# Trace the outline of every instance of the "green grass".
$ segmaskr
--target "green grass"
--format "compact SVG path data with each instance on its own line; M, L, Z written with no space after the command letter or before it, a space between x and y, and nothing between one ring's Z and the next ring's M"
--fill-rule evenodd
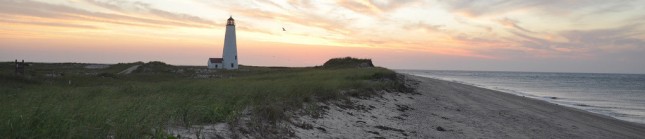
M81 63L55 64L35 63L28 68L28 76L15 76L9 63L0 63L0 111L0 135L4 138L137 138L147 137L162 138L168 137L162 130L170 125L179 126L189 126L199 124L208 124L233 121L243 109L250 107L258 115L271 121L284 120L284 111L300 108L303 104L334 99L343 99L350 95L368 95L374 90L399 89L402 85L395 80L395 72L382 68L353 68L335 69L313 68L284 68L244 67L239 70L231 71L219 70L208 74L219 78L194 78L203 67L191 67L173 66L152 62L154 63L140 63L118 64L106 69L84 69ZM135 64L143 65L140 69L128 75L115 74ZM53 72L66 73L60 77L47 77L42 75ZM340 94L343 89L346 93Z

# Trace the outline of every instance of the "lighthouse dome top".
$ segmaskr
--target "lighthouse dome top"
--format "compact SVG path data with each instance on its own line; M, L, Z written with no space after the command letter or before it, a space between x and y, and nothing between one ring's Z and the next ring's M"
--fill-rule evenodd
M227 26L234 26L235 25L234 22L234 18L233 20L232 16L228 19L227 24Z

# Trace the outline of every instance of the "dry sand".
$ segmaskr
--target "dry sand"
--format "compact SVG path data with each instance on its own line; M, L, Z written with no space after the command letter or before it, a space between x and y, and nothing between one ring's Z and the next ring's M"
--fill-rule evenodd
M314 118L310 116L302 116L292 119L292 123L297 126L293 127L295 135L300 138L375 138L379 137L392 138L407 138L415 136L414 130L409 130L410 126L403 124L408 117L406 111L410 111L409 105L413 102L414 98L408 96L411 94L396 93L380 92L380 97L365 99L351 98L352 103L350 104L343 102L330 102L322 105L327 109L321 118Z
M350 99L354 102L354 106L347 106L340 102L332 102L324 104L328 109L321 119L308 116L300 116L292 120L292 128L296 136L300 138L437 138L586 138L645 138L645 125L618 120L613 118L576 109L557 105L543 101L463 84L421 77L406 75L407 83L416 86L418 94L381 92L381 96L367 99Z

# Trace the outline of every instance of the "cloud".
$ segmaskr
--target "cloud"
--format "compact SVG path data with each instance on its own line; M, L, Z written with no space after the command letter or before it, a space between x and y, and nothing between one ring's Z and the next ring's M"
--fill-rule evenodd
M499 0L486 1L466 0L444 0L439 2L448 12L452 12L456 21L463 25L475 27L487 27L487 31L483 36L500 41L476 51L489 55L502 55L514 57L537 56L559 57L578 56L590 56L599 55L612 51L616 52L620 51L645 50L643 34L635 35L643 31L643 27L637 24L644 24L642 14L633 14L642 12L630 5L643 5L640 1L621 0L613 1L590 0L586 1L532 0L517 0L513 1ZM503 26L506 30L492 30L491 26L497 24ZM551 23L543 20L554 20L557 24L551 27L542 25ZM465 42L480 42L475 40L469 40L459 39ZM581 21L587 26L574 26ZM475 36L482 36L482 34L469 34ZM606 25L616 26L618 27L610 27ZM521 19L531 20L530 22ZM597 14L605 14L600 16ZM595 21L590 23L587 21Z
M288 34L297 36L321 39L330 44L341 46L358 47L393 47L403 42L389 34L392 30L381 28L376 28L372 25L365 25L354 21L360 20L364 21L371 20L374 24L385 23L389 24L394 22L390 19L379 18L379 20L364 19L376 15L372 15L375 11L390 12L413 2L411 1L357 1L359 5L368 6L374 8L374 10L363 14L370 14L367 16L354 16L353 11L359 9L345 10L347 8L340 5L341 1L336 1L329 3L304 0L290 0L285 3L263 0L249 2L237 1L224 4L220 4L213 2L198 0L198 2L212 6L212 7L229 11L237 16L252 20L253 23L247 24L248 27L240 27L241 30L270 34L273 34L265 28L261 28L257 23L270 22L279 22L289 26L293 26L304 32L288 31ZM443 25L431 25L420 22L416 24L402 25L394 25L400 27L404 26L408 30L418 29L429 31L438 31L443 28ZM397 32L401 28L396 28Z
M21 24L39 25L44 26L51 26L60 27L75 28L94 29L98 29L98 27L89 25L76 24L66 23L51 22L33 21L24 21L14 20L0 19L0 22L10 23Z
M24 1L4 0L0 0L0 13L7 15L22 15L39 17L50 18L71 18L71 16L64 14L60 13L81 13L89 14L79 10L64 6L47 4L38 2L30 1Z
M1 3L3 3L0 7L0 13L5 15L34 17L65 20L77 20L95 22L116 24L137 26L146 27L155 27L173 26L188 27L207 28L212 27L214 23L197 17L179 14L170 13L165 11L147 8L148 11L160 18L155 18L147 16L141 16L141 14L124 15L118 14L99 12L94 12L62 5L57 5L27 0L25 1L0 0ZM113 10L119 9L117 5L112 5L105 3L101 4L95 3L99 6L107 8L113 8Z
M233 7L231 10L235 13L255 19L268 20L272 21L275 20L279 20L291 23L314 28L318 28L335 33L340 34L347 35L351 34L354 30L350 30L344 22L335 18L330 18L330 17L304 11L302 12L293 12L288 14L268 11L260 9L255 8Z
M519 37L519 39L515 39L515 42L519 43L521 47L529 48L534 49L549 49L551 45L552 46L556 44L555 42L552 42L542 38L538 37L531 36L520 32L515 31L511 31L511 33L512 33L518 37Z
M638 24L634 25L628 25L620 27L589 30L574 30L564 31L559 34L568 39L568 43L565 43L572 47L582 48L585 47L599 48L608 47L613 47L619 49L632 49L634 48L645 49L645 38L638 38L639 35L643 35L643 31L638 28L643 25Z
M274 33L269 31L257 28L250 26L244 26L236 25L236 30L238 30L250 32L262 33L267 34L274 34Z
M455 22L456 21L460 24L461 24L474 27L479 28L487 32L489 32L493 31L493 28L491 26L487 25L485 25L481 24L468 21L466 21L470 19L467 19L459 17L454 17Z
M349 1L341 0L336 3L339 5L355 12L360 13L371 15L374 14L379 14L383 12L383 11L371 3L370 2L362 1Z
M529 0L488 0L484 1L480 0L440 0L439 2L443 5L450 11L469 17L490 16L497 16L516 11L535 11L537 12L562 16L574 13L586 8L594 7L600 5L628 5L635 1L625 0L617 0L613 1L601 0Z
M517 39L512 39L519 47L530 48L530 50L536 50L560 53L570 53L574 52L581 53L605 53L608 51L620 51L641 50L645 50L645 38L639 38L638 35L642 35L642 30L638 29L640 25L627 25L621 27L597 29L585 30L572 30L562 31L554 35L564 38L564 40L558 40L558 41L541 37L536 37L518 32L511 32L519 38Z
M310 9L314 7L314 5L311 0L287 0L287 3L293 7L295 7L301 9Z
M157 17L170 20L186 22L186 21L191 22L197 24L203 24L207 26L210 25L215 25L216 23L212 21L204 19L199 17L186 14L174 13L163 10L152 8L149 4L138 2L131 2L116 0L112 0L107 2L95 0L83 0L94 5L114 11L124 13L142 14L143 13L151 14Z
M432 25L419 21L418 23L414 23L406 25L403 26L404 29L411 30L422 30L428 32L438 32L442 31L442 28L446 26L442 25Z
M399 8L414 1L410 0L384 0L380 1L372 0L363 0L353 1L343 0L339 0L335 2L340 6L348 9L355 12L367 15L379 15L385 12L388 12Z
M285 7L273 1L269 0L258 0L255 2L258 2L270 5L271 6L283 9L287 9Z
M532 32L534 31L531 31L525 28L518 25L519 22L516 20L515 20L508 18L502 18L504 19L497 20L497 22L506 27L508 27L520 30L526 32L534 33Z
M591 59L597 57L606 57L610 55L625 57L620 54L630 54L634 52L641 52L645 51L645 39L643 35L645 35L642 24L633 24L614 27L610 27L591 29L569 29L552 33L542 32L528 32L517 29L514 25L518 22L508 21L501 21L510 26L511 30L506 30L513 36L499 37L474 37L463 34L459 35L452 35L452 39L456 41L451 44L456 44L464 49L473 51L474 54L505 59L522 58L551 58L582 59Z

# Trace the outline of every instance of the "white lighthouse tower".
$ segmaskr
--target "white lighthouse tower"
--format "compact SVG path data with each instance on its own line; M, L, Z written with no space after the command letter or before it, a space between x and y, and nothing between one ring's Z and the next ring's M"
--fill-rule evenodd
M225 69L238 69L238 58L237 53L236 36L234 18L233 20L232 16L228 19L226 27L225 36L222 59L222 67Z
M237 48L236 41L236 36L234 18L233 20L232 16L228 19L226 27L224 44L222 58L209 58L208 61L208 69L229 69L229 70L233 69L237 69L239 68L238 63Z

